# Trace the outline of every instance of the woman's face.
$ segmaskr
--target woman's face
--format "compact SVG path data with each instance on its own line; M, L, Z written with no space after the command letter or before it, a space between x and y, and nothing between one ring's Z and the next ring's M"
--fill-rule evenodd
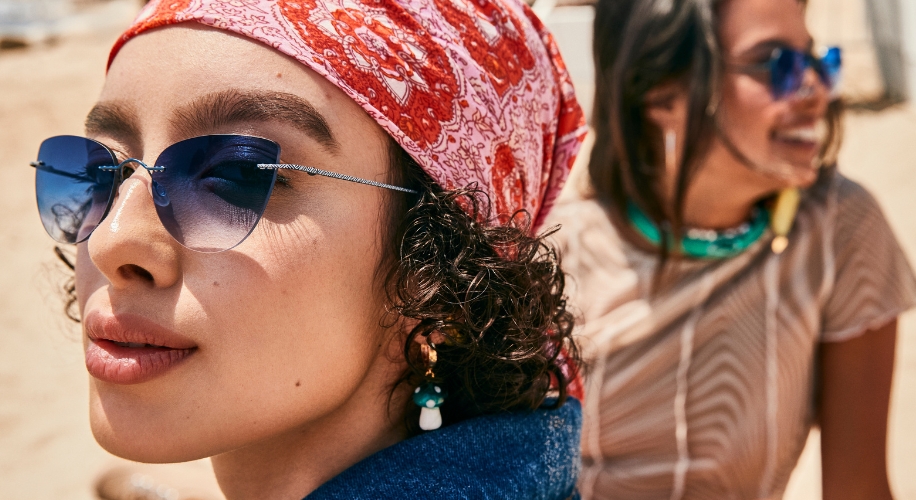
M95 437L108 451L137 461L174 462L210 456L285 435L383 408L400 368L390 355L393 335L378 326L386 310L377 274L383 254L382 235L389 195L381 189L299 172L283 171L260 223L242 245L221 253L196 253L177 244L158 220L150 192L151 175L142 168L123 183L110 212L119 218L115 229L111 214L77 250L77 285L91 385L90 419ZM87 120L87 134L123 155L153 165L163 148L186 138L209 134L245 134L268 138L282 145L282 163L293 163L385 182L389 173L388 136L363 110L332 84L295 61L253 41L193 24L158 29L130 40L112 64L99 103Z
M727 149L721 137L714 139L707 165L722 177L753 183L763 191L793 186L802 187L810 185L817 177L817 160L825 129L823 122L829 101L829 92L812 69L807 70L804 84L813 90L806 98L798 95L777 99L772 94L768 72L750 74L732 70L737 65L753 65L766 62L776 48L789 48L806 52L812 50L812 39L805 26L804 6L797 0L726 0L719 6L719 36L726 65L718 119L721 132L748 161L741 161Z

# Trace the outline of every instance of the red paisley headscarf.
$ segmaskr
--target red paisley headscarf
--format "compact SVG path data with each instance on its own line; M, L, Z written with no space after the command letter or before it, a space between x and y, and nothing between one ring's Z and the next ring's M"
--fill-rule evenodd
M228 30L259 41L295 59L328 79L364 108L422 167L442 188L453 189L475 183L488 193L496 213L504 217L522 208L531 214L535 228L543 222L567 177L586 130L583 114L574 96L573 86L552 36L526 5L514 0L152 0L112 49L109 64L126 41L145 31L166 25L190 21Z

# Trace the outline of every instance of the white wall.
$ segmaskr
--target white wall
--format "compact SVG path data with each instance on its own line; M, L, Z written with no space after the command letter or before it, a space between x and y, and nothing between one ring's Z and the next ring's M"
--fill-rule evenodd
M907 64L907 69L906 73L908 78L907 84L908 90L908 97L911 102L916 101L916 0L899 0L901 11L903 28L904 52Z

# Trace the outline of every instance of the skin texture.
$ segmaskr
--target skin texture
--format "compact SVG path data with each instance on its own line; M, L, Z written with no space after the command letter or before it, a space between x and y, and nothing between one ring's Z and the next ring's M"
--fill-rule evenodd
M687 193L684 216L687 226L714 228L734 227L747 219L754 204L784 188L810 186L817 177L817 147L790 143L780 139L781 132L801 126L812 126L823 120L829 100L828 90L823 86L813 70L808 69L805 82L815 91L809 97L774 100L765 76L729 71L724 75L720 108L720 128L752 166L729 152L720 137L715 138ZM896 320L845 342L823 344L821 348L819 413L822 433L823 489L825 500L892 498L886 471L886 430L897 326ZM813 44L804 23L804 7L795 0L728 0L721 5L719 30L720 40L726 61L733 64L753 64L767 59L775 43L805 51ZM647 94L648 116L664 131L675 131L680 138L685 130L687 90L675 83L658 86ZM669 171L667 175L671 186L676 172ZM677 144L676 154L681 155L681 144Z
M82 316L134 314L172 331L197 347L191 356L158 377L135 385L119 385L91 378L90 423L98 443L116 455L143 462L179 462L211 456L218 480L228 499L261 498L298 499L359 460L406 437L401 414L407 395L397 391L389 407L390 388L404 368L400 358L402 335L378 326L386 310L377 271L382 258L382 228L389 195L384 190L297 172L284 172L289 185L277 185L261 223L239 247L218 254L195 253L179 245L158 221L149 189L150 174L141 169L125 182L111 212L121 210L119 231L109 231L110 216L77 251L77 289ZM163 149L177 141L202 134L239 133L270 138L282 146L284 163L297 163L383 182L389 178L388 139L380 127L341 91L300 64L264 46L226 32L189 24L157 29L131 40L114 60L99 102L130 122L120 127L102 126L90 119L87 134L117 151L152 164ZM240 119L189 127L187 118L176 120L177 111L195 103L204 107L214 92L289 93L306 100L326 121L337 147L314 131L285 119ZM133 183L141 183L127 202L125 192Z

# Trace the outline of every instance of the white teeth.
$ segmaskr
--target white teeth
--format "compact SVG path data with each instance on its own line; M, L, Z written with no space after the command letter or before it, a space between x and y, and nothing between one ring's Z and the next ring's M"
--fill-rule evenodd
M786 140L810 142L817 142L820 138L817 129L814 127L806 127L802 128L791 129L777 133L777 138Z

